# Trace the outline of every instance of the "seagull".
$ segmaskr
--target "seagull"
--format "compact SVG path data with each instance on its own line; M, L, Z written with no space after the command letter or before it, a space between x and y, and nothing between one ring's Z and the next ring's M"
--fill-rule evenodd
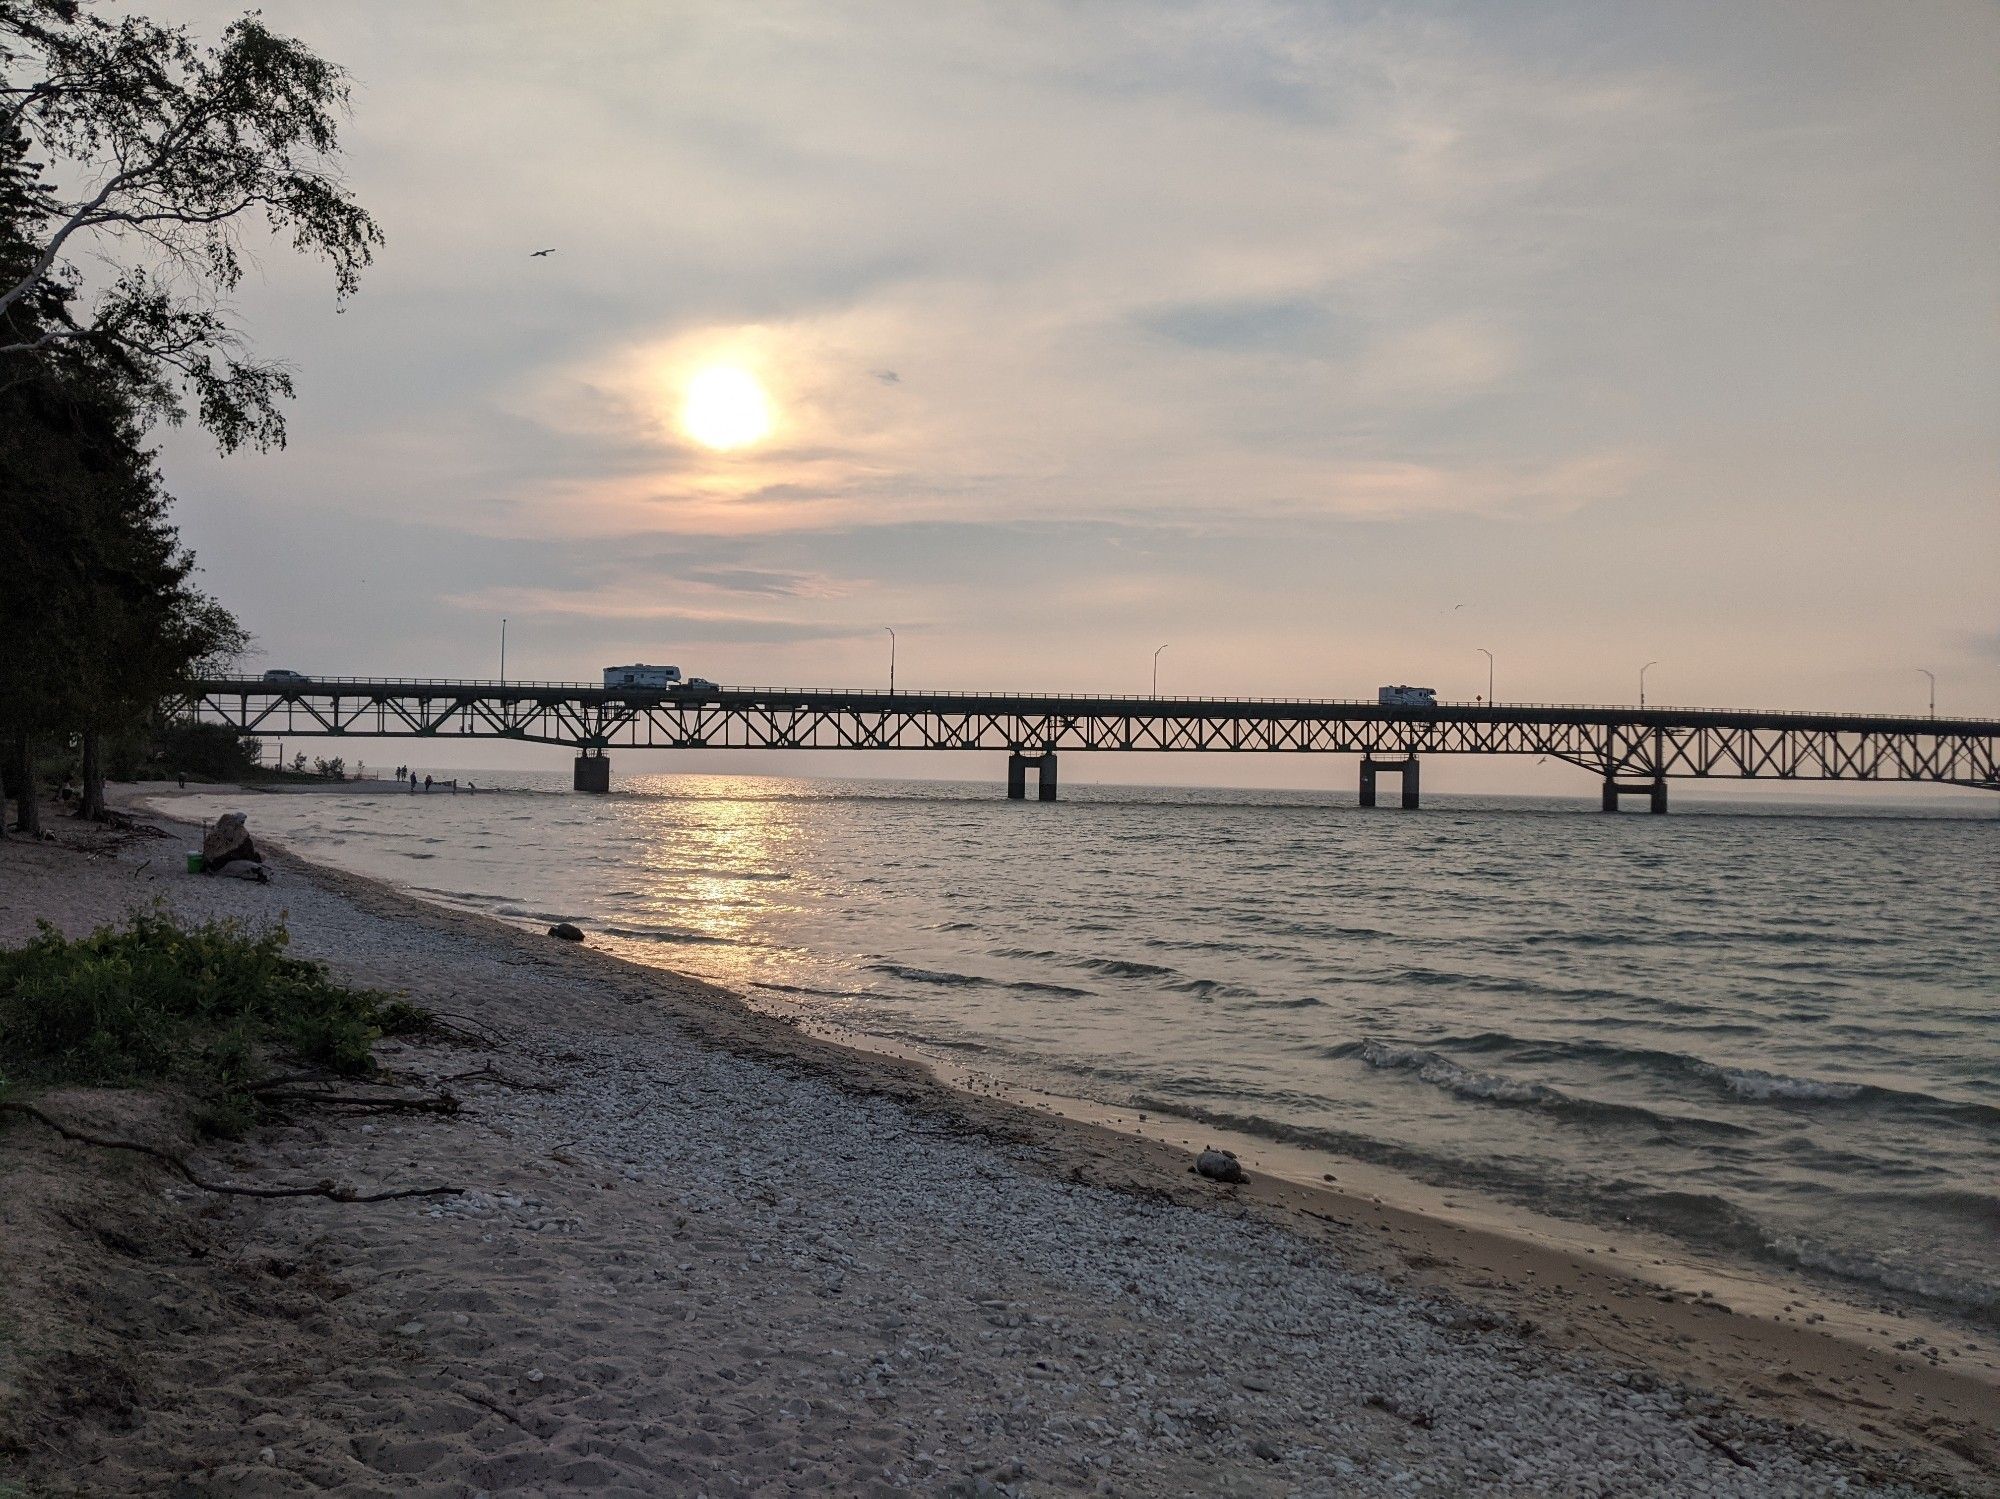
M530 258L539 258L551 255L555 252L555 247L539 250L531 253Z

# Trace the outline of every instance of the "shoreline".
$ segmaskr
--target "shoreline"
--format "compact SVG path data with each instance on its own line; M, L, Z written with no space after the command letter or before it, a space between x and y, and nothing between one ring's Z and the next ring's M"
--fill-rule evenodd
M1665 1295L1622 1265L1419 1212L1404 1199L1289 1179L1253 1158L1246 1188L1194 1178L1181 1145L943 1080L929 1066L812 1034L698 979L425 901L384 882L276 852L271 887L189 878L151 844L104 857L29 853L57 877L0 901L9 928L68 899L74 922L159 895L186 913L289 914L296 946L360 980L493 1020L509 1037L494 1059L513 1079L463 1085L472 1108L458 1120L376 1125L307 1119L214 1152L240 1171L266 1169L398 1183L429 1172L481 1184L469 1207L350 1215L237 1203L217 1217L237 1264L325 1255L345 1288L330 1327L363 1377L312 1350L348 1423L382 1423L437 1473L481 1473L473 1487L509 1487L475 1455L521 1436L522 1412L547 1410L574 1463L604 1463L634 1409L710 1411L732 1386L773 1420L803 1399L829 1416L757 1461L814 1467L836 1491L930 1491L945 1437L929 1417L1031 1425L970 1493L1074 1493L1120 1474L1119 1493L1404 1492L1396 1473L1434 1463L1445 1491L1571 1488L1632 1430L1642 1465L1653 1491L1823 1493L1831 1472L1955 1493L1993 1493L1992 1380L1682 1295ZM241 1411L281 1403L265 1386L220 1391L226 1414L180 1418L164 1451L225 1449L258 1475L256 1448L239 1454ZM440 1415L419 1353L396 1353L385 1386L382 1346L415 1347L444 1316L463 1326L457 1415ZM352 1463L352 1439L295 1416L303 1456L277 1440L278 1463ZM204 1334L185 1350L203 1380L267 1347ZM411 1077L456 1076L465 1058L384 1042L384 1062ZM574 1400L519 1380L580 1356ZM674 1369L737 1344L761 1360L682 1377ZM716 1473L714 1456L693 1437L665 1458L693 1473ZM763 1367L808 1326L833 1345ZM899 1400L880 1360L885 1346L922 1393ZM560 1487L560 1473L518 1454L516 1479ZM142 1468L133 1438L105 1435L99 1452ZM1497 1440L1517 1467L1465 1467ZM955 1347L953 1369L918 1373L935 1345ZM900 1436L896 1458L871 1435L892 1414ZM621 1298L566 1308L582 1284ZM1184 1400L1146 1396L1157 1368ZM1079 1269L1029 1272L1085 1250ZM801 1277L829 1277L798 1300Z
M398 918L420 913L427 922L504 939L539 962L554 954L633 981L670 978L677 1008L699 995L698 1007L677 1014L701 1017L720 1044L823 1067L845 1082L887 1091L1000 1139L1033 1138L1085 1179L1212 1209L1216 1200L1210 1184L1190 1185L1192 1156L1210 1143L1236 1151L1253 1181L1231 1195L1286 1229L1331 1240L1342 1253L1395 1280L1493 1306L1551 1330L1570 1347L1637 1362L1694 1382L1722 1380L1778 1416L1865 1441L1882 1436L1878 1423L1849 1404L1864 1388L1869 1406L1977 1422L2000 1402L2000 1339L1915 1313L1865 1308L1803 1280L1793 1282L1681 1246L1656 1234L1555 1218L1466 1189L1436 1186L1385 1168L1222 1128L1029 1088L856 1031L794 1018L707 980L591 946L554 943L537 929L418 896L390 881L308 860L277 844L284 857L361 903ZM1906 1347L1913 1333L1950 1352L1952 1369L1929 1368ZM1815 1368L1827 1389L1772 1377L1772 1369ZM1327 1163L1338 1163L1338 1184L1322 1181ZM139 798L138 809L171 817Z
M1778 1325L1810 1326L1900 1363L1913 1332L1943 1350L1952 1366L2000 1389L2000 1334L1966 1316L1899 1302L1892 1289L1741 1258L1639 1226L1557 1216L1468 1184L1435 1182L1381 1164L1159 1109L1105 1103L965 1064L941 1049L897 1041L848 1025L790 1011L781 1001L765 1000L635 954L649 951L641 945L592 935L593 950L637 969L708 986L751 1014L842 1049L921 1069L951 1094L982 1099L1184 1151L1188 1160L1210 1143L1233 1151L1251 1172L1282 1179L1301 1194L1324 1216L1356 1203L1396 1209L1455 1233L1464 1230L1555 1255L1565 1267L1601 1257L1650 1290L1733 1308ZM541 941L540 923L512 920L428 895L392 879L313 861L276 842L287 856L333 875L366 883L431 909ZM339 786L235 788L204 788L203 795L248 788L276 794L338 790Z

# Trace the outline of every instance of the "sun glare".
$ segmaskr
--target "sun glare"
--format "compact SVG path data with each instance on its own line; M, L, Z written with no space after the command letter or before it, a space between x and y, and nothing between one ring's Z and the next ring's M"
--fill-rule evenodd
M753 374L737 366L714 366L701 370L688 381L680 416L682 430L695 441L711 449L725 451L752 444L770 435L775 423L768 394Z

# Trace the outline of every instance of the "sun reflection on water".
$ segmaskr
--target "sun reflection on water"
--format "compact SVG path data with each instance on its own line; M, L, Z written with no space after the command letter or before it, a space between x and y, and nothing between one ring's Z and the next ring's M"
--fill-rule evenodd
M772 914L793 911L792 872L809 853L809 833L791 804L768 798L768 783L745 778L705 777L700 796L635 803L643 833L632 871L638 886L635 906L700 946L700 970L715 982L744 986L768 966L771 955L766 949Z

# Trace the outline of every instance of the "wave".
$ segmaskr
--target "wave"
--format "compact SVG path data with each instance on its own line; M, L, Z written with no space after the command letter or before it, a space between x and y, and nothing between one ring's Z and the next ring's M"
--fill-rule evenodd
M1860 1097L1867 1091L1866 1085L1855 1083L1837 1083L1777 1074L1749 1068L1733 1068L1695 1062L1691 1070L1720 1082L1727 1091L1752 1101L1822 1102L1848 1102Z
M484 906L496 906L504 903L507 897L495 896L479 892L450 890L413 885L409 887L413 893L458 902L468 902Z
M1106 958L1069 959L1069 965L1113 977L1130 978L1164 978L1177 976L1178 971L1171 967L1130 960Z
M1658 1076L1678 1076L1699 1080L1733 1102L1788 1105L1848 1105L1926 1113L1973 1123L2000 1123L2000 1108L1976 1101L1946 1098L1917 1089L1798 1076L1741 1065L1718 1063L1682 1052L1579 1038L1551 1039L1522 1038L1498 1030L1440 1038L1434 1045L1455 1051L1505 1055L1514 1060L1536 1062L1578 1060L1601 1066L1635 1067ZM1325 1055L1350 1056L1368 1042L1331 1047Z
M1577 1122L1609 1121L1630 1123L1662 1131L1690 1131L1713 1135L1748 1135L1747 1128L1721 1121L1663 1113L1637 1105L1611 1102L1570 1094L1549 1085L1466 1068L1435 1051L1371 1039L1333 1051L1357 1056L1367 1065L1376 1069L1409 1071L1422 1081L1465 1099L1534 1109Z
M872 997L867 994L773 981L753 980L750 987L764 990L816 998L828 998L846 1000L864 1000Z
M1068 998L1091 998L1091 991L1070 986L1027 980L1004 980L946 970L932 970L890 962L875 962L865 965L869 970L886 974L909 982L949 988L966 987L998 988L1012 991Z
M605 926L598 929L606 935L629 939L674 944L701 945L735 945L734 939L725 937L670 928Z
M1799 1235L1776 1234L1768 1236L1759 1248L1764 1257L1789 1267L1831 1275L1846 1281L1946 1305L1980 1323L2000 1329L2000 1286L1939 1271L1889 1262L1870 1255L1837 1249Z

